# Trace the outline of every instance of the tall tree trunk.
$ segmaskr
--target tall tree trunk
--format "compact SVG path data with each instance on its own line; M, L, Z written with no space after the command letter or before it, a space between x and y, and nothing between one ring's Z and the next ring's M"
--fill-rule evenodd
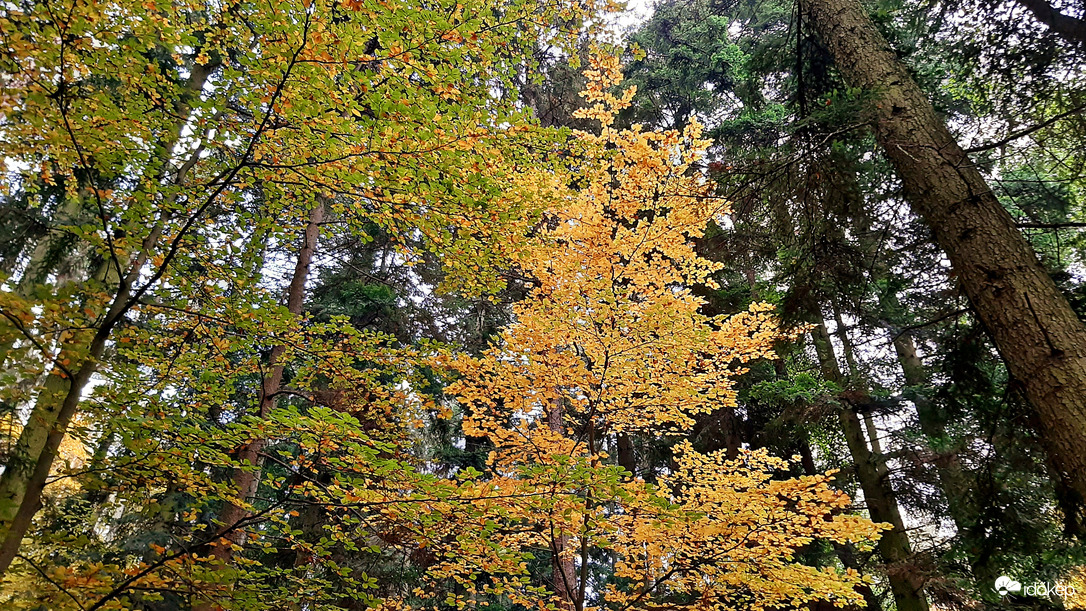
M1035 410L1045 444L1056 467L1086 497L1086 375L1086 328L1079 320L1005 210L865 12L859 0L802 0L801 4L848 84L875 92L872 109L876 137L894 167L913 210L928 224L941 248L946 252L972 305Z
M856 558L856 547L850 543L833 545L836 555L844 567L862 573L863 566ZM806 431L804 431L800 443L801 464L805 475L813 476L819 474L813 460L813 452ZM864 599L864 611L882 611L881 604L871 587L865 583L861 583L856 589Z
M134 284L161 235L161 224L144 241L140 252L131 265L99 327L85 344L86 333L62 349L54 362L55 370L47 375L29 418L8 458L4 471L0 476L0 576L1 578L15 557L34 516L41 507L41 497L53 464L70 423L78 412L82 395L97 369L113 330L127 311ZM60 369L60 363L74 363L74 367L66 370Z
M555 593L559 596L562 611L571 611L579 606L576 603L578 588L574 560L568 550L570 543L570 536L562 531L552 536L552 580L554 584ZM548 428L559 435L564 435L563 405L561 397L555 397L546 415Z
M892 528L882 534L878 544L879 551L887 565L887 575L898 611L928 611L928 604L922 589L922 580L913 569L911 545L894 494L882 465L883 457L872 452L864 437L864 426L853 405L846 403L839 411L840 424L853 460L856 474L872 520L890 524ZM847 382L840 370L829 335L824 324L819 321L811 335L823 375L830 381L843 385ZM851 403L862 403L866 393L854 392L855 398Z
M946 447L948 438L945 421L936 405L922 388L930 383L926 368L919 357L912 336L897 329L903 324L901 317L902 307L895 290L877 291L879 311L878 322L888 330L905 382L906 390L904 394L916 407L921 430L929 440L935 455L934 462L940 486L948 503L949 512L959 533L968 528L967 503L963 498L969 488L956 449ZM881 240L874 238L873 222L864 203L861 191L855 172L849 168L846 160L835 165L845 169L839 174L845 187L840 194L844 200L842 208L851 214L853 228L868 264L870 281L875 285L892 278L893 271L880 253ZM835 318L839 326L838 330L851 369L856 370L853 347L843 327L839 301L835 298L833 303ZM869 434L875 425L867 418Z
M842 351L849 371L848 384L850 390L857 390L865 397L870 397L870 387L867 380L860 371L853 344L847 331L837 297L832 297L832 307L835 324L835 333L842 345ZM880 457L884 455L881 444L880 434L869 409L862 414L862 419L869 440L871 451L875 456ZM884 461L880 459L876 464L880 477L888 477L888 470Z
M103 278L116 278L116 292L95 333L77 334L70 344L62 348L53 364L70 363L71 367L66 371L58 367L46 376L27 422L10 454L0 479L0 579L4 575L20 548L22 540L41 504L41 495L70 422L78 412L83 392L94 375L114 329L128 311L135 284L162 236L163 225L160 221L149 231L136 254L130 258L107 258L106 268L100 271ZM164 178L170 157L191 112L190 99L199 95L218 63L211 62L194 68L174 109L175 123L157 145L159 162L144 179L158 185ZM183 183L190 166L181 167L172 181L176 185Z
M934 463L941 487L948 504L949 513L959 532L969 528L968 501L964 498L970 487L956 450L945 447L948 439L945 420L936 405L920 388L928 384L927 371L917 353L913 340L908 334L896 333L892 341L898 361L903 373L906 385L911 388L905 395L916 407L921 431L935 446L931 449L935 454Z
M630 474L635 476L637 467L635 449L632 437L627 433L619 433L616 438L617 450L617 458L618 464L628 471Z
M249 516L248 500L256 494L262 477L263 452L267 439L257 438L241 447L238 453L239 467L233 471L233 487L240 502L226 504L219 518L225 533L222 541L213 544L211 555L220 563L224 565L232 561L234 548L240 548L245 538L245 529L235 527ZM287 309L292 315L299 316L303 313L305 290L325 211L325 205L322 198L311 210L296 259L296 264L287 291ZM265 419L274 407L281 389L285 366L281 359L287 347L281 344L273 346L268 357L268 372L262 382L258 418Z

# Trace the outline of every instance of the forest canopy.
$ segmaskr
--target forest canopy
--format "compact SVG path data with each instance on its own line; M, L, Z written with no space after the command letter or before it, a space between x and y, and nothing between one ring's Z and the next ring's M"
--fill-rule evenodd
M519 611L1086 609L1086 219L1082 148L1086 143L1086 4L1040 0L662 0L633 14L613 0L286 0L273 2L177 0L17 0L0 7L0 602L4 609Z

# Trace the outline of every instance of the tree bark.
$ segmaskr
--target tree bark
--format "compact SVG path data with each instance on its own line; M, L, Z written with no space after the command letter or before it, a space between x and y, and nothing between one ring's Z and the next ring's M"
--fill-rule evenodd
M867 15L858 0L803 0L802 6L848 84L875 92L872 108L875 135L902 182L904 192L914 211L929 225L939 246L945 251L979 319L987 329L1013 377L1019 380L1037 416L1041 435L1056 467L1081 495L1086 496L1086 370L1086 329L1056 286L985 181Z
M41 496L54 461L72 418L78 413L83 391L96 371L113 330L131 306L130 300L134 286L162 235L162 222L155 224L144 239L137 254L123 263L118 259L112 259L113 269L103 269L104 278L114 277L118 280L114 297L97 330L89 337L82 335L61 350L54 364L73 363L68 371L57 368L47 375L30 415L0 477L0 579L4 574L18 552L23 537L41 506ZM191 111L189 100L199 94L218 64L211 62L194 69L185 85L185 90L174 108L175 123L159 144L160 166L156 167L153 180L156 184L162 178L170 156ZM183 183L188 168L182 167L173 179L174 185ZM122 268L126 263L128 268L122 279Z
M618 464L628 471L632 476L636 476L637 466L635 449L632 438L629 433L619 433L616 438L617 450L618 448L617 457Z
M563 611L571 611L580 606L577 602L578 583L573 559L567 552L570 542L570 535L559 531L552 538L552 580ZM564 435L564 425L562 399L556 396L546 414L548 429L560 435Z
M840 424L853 460L856 474L872 521L889 523L892 528L882 534L878 544L880 554L887 565L887 575L898 611L928 611L928 604L922 589L923 581L913 569L911 544L900 513L895 496L882 466L883 457L871 451L864 437L864 426L853 405L845 403L839 411ZM812 333L812 338L823 375L830 381L842 385L847 382L840 370L829 335L824 324L820 320ZM863 392L851 394L867 395Z
M224 536L225 540L213 544L211 554L218 562L224 565L232 561L234 548L240 548L245 539L245 530L234 526L249 516L247 501L256 494L262 476L263 452L267 439L257 438L241 447L238 453L239 467L233 471L233 483L240 503L227 503L218 519L228 534ZM325 211L324 202L322 198L311 210L296 260L296 264L287 291L287 309L292 315L299 316L303 313L305 290ZM280 344L272 348L267 362L269 369L262 382L258 416L261 420L267 417L276 404L278 394L281 389L285 366L281 359L287 346Z
M941 487L948 504L949 513L957 529L962 532L969 528L968 502L964 499L969 489L967 478L964 472L957 452L944 447L948 436L944 419L935 403L919 388L929 383L926 369L917 354L914 342L908 334L897 334L892 341L908 389L906 396L916 407L921 430L928 439L936 445L932 449L935 454L934 463Z
M41 507L41 497L53 464L70 422L78 412L83 392L96 371L113 330L128 309L133 286L161 236L160 224L147 237L103 318L103 322L87 343L76 341L62 350L54 362L55 370L47 375L28 420L10 454L0 482L0 578L4 575L17 553L34 516ZM59 364L68 362L76 364L71 370L61 370Z

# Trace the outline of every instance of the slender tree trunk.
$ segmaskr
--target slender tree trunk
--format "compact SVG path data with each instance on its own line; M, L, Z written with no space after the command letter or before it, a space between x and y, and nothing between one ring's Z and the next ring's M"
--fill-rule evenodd
M618 450L617 455L618 464L628 471L632 475L636 475L636 467L637 469L635 449L632 438L628 433L619 433L616 440Z
M723 447L726 451L726 455L729 460L733 460L737 458L742 445L739 417L736 413L735 408L731 406L724 406L717 411L720 411L719 426L721 430Z
M967 503L963 498L969 488L956 450L946 447L948 437L944 419L940 414L938 407L922 389L929 381L926 368L918 356L912 335L897 332L902 307L893 289L884 292L878 291L879 323L887 329L905 380L906 390L904 394L916 407L921 430L928 439L936 456L934 462L940 485L948 504L948 509L957 529L961 532L968 528ZM845 169L839 174L846 187L840 191L844 199L842 209L851 212L854 232L869 263L869 278L875 284L890 279L893 273L885 260L879 256L879 240L873 238L872 220L864 204L855 173L847 168L847 160L836 165ZM853 347L843 327L839 301L834 299L833 305L839 333L853 377L857 375ZM864 420L871 436L877 438L874 424L869 417ZM882 452L873 443L874 452Z
M854 545L850 543L833 545L835 554L845 568L852 569L862 573L862 565L856 558L856 550ZM813 453L806 431L800 441L801 464L805 475L813 476L819 474L813 460ZM862 582L856 589L864 599L864 610L869 611L882 611L882 606L874 592L868 584Z
M802 0L802 6L849 84L876 92L872 107L875 135L902 182L905 194L915 212L926 222L950 260L977 315L991 335L1011 373L1022 386L1037 415L1043 439L1057 469L1072 482L1078 492L1086 497L1086 382L1086 330L984 180L867 15L859 0Z
M127 261L127 271L121 279L120 260L114 262L114 269L105 271L103 276L118 278L117 289L101 324L92 336L82 335L61 350L54 364L68 363L72 366L67 372L58 368L47 375L28 420L11 452L0 481L0 579L4 574L16 555L33 518L41 506L41 496L61 443L71 421L78 412L83 392L96 371L113 330L127 312L135 283L162 236L163 224L158 222L149 232L136 255ZM210 63L195 67L186 84L186 91L174 108L177 119L171 131L163 136L158 148L160 165L153 168L151 181L160 182L174 147L191 112L188 100L200 93L218 64ZM174 179L173 184L182 184L189 167L182 167Z
M922 589L922 580L916 573L912 565L912 548L897 503L882 464L883 457L871 451L864 437L864 426L852 405L845 404L839 411L840 424L852 457L857 478L860 484L872 521L889 523L892 529L883 533L878 544L880 553L887 565L888 578L898 611L928 611L928 604ZM829 335L824 324L819 322L811 334L823 375L829 380L844 386L846 381L837 362ZM853 395L867 395L862 392L854 392Z
M937 406L920 388L929 382L926 370L918 355L912 338L908 335L898 333L892 342L907 385L910 389L905 396L916 405L920 427L925 436L935 444L932 450L935 454L934 463L941 487L947 500L950 515L959 531L963 531L969 527L968 502L965 498L970 488L967 478L963 471L957 451L945 447L948 437L944 419L940 414Z
M819 472L814 461L814 456L810 441L809 433L804 428L798 428L799 451L803 473L810 476L819 475ZM854 544L833 544L835 554L845 568L852 569L862 573L863 566L856 558L856 550ZM883 611L881 603L869 585L865 583L857 586L856 589L864 599L864 605L862 609L866 611ZM785 364L779 359L773 362L778 377L786 376Z
M832 306L835 324L835 333L842 345L842 350L848 369L849 374L848 381L849 389L859 391L863 397L870 397L870 387L867 379L861 372L856 358L853 344L845 326L838 299L832 298ZM881 437L870 410L865 410L862 415L862 420L873 456L880 457L876 462L876 468L881 478L887 478L889 473L885 461L880 459L884 455L881 443Z
M850 543L848 544L833 544L835 554L845 568L854 570L862 573L862 566L856 557L856 549L854 545ZM864 609L867 611L882 611L882 607L881 603L870 586L866 583L858 585L856 589L860 593L864 600Z
M82 258L76 254L61 252L67 236L64 231L57 231L56 227L85 223L85 204L90 195L86 186L79 191L78 197L67 198L61 208L54 212L53 226L35 243L30 251L29 257L12 292L17 296L25 299L31 296L35 286L46 281L66 259ZM0 372L9 366L8 360L16 342L25 339L15 329L11 329L12 333L0 340ZM57 289L69 283L83 281L87 278L71 274L57 273L55 288ZM7 323L0 318L0 325Z
M133 286L161 235L160 225L145 239L142 247L103 318L103 322L87 344L76 342L62 350L54 363L71 363L77 366L67 371L56 369L47 376L30 416L10 454L0 481L0 576L4 574L16 555L33 517L41 507L41 496L61 443L71 421L78 412L83 391L96 371L112 332L127 310Z
M562 611L571 611L577 607L577 579L574 562L572 555L567 552L570 544L570 536L565 533L557 533L552 539L552 579L556 593L560 597ZM551 407L547 412L547 423L549 430L564 436L563 410L561 398L555 398L552 402Z
M213 545L211 555L220 563L225 565L231 562L234 550L242 545L246 535L245 530L234 526L249 516L248 500L256 494L262 476L263 452L267 439L258 438L242 446L238 453L239 466L233 472L233 486L241 503L227 503L219 519L223 528L228 530L224 540ZM292 315L299 316L303 313L306 286L324 215L325 206L322 199L311 209L301 245L296 258L296 264L287 291L287 309ZM268 358L268 372L262 382L258 417L262 419L267 417L275 405L282 383L285 366L281 359L287 347L281 344L273 347Z
M35 243L14 290L20 296L27 296L35 284L44 282L59 261L57 249L65 237L64 232L47 230L46 234ZM60 209L55 211L55 216L51 221L53 228L83 222L84 198L88 190L82 189L79 197L66 198L64 204Z

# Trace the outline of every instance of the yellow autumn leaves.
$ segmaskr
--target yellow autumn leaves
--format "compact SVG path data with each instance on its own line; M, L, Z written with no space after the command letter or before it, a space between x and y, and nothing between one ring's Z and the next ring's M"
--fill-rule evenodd
M663 436L687 432L695 415L736 403L735 378L752 359L774 358L773 343L783 337L766 303L734 316L706 317L690 287L708 283L719 265L698 256L693 245L711 219L728 211L695 165L706 147L696 123L681 133L612 129L615 115L629 103L631 93L608 93L619 78L617 59L595 57L588 71L587 108L578 115L601 121L600 134L576 133L577 161L553 196L554 201L517 261L534 288L514 309L515 319L479 358L460 356L443 361L461 375L447 390L464 407L464 435L493 443L489 475L470 481L479 497L490 499L462 524L451 514L445 536L426 543L438 559L415 595L424 597L456 584L438 604L466 607L517 605L571 609L690 608L778 608L824 598L840 605L856 600L860 576L851 571L815 568L795 561L799 551L817 541L871 543L880 528L867 520L846 514L847 496L830 488L829 474L782 480L774 476L789 465L758 450L729 461L721 454L700 455L688 442L679 443L669 471L652 485L609 460L617 435ZM549 557L554 572L550 584L529 583L527 562ZM386 608L397 608L403 601L387 600Z
M468 434L498 438L517 457L539 454L538 438L563 437L588 425L601 434L638 431L679 433L692 425L691 416L736 402L732 379L750 359L772 357L772 343L780 336L768 305L759 304L737 317L706 317L698 311L702 303L689 288L707 282L720 265L698 256L692 244L713 216L728 211L723 202L711 196L711 186L691 165L705 149L696 125L681 133L609 129L610 119L628 103L628 95L617 97L601 90L618 78L616 59L596 59L588 73L591 79L586 97L596 105L581 114L602 120L602 134L577 133L577 141L583 152L570 180L582 186L570 190L545 215L544 227L523 251L519 264L536 285L527 299L515 307L516 318L482 359L460 358L455 365L465 376L452 390L474 409L465 424ZM556 404L568 417L559 431L536 424Z

